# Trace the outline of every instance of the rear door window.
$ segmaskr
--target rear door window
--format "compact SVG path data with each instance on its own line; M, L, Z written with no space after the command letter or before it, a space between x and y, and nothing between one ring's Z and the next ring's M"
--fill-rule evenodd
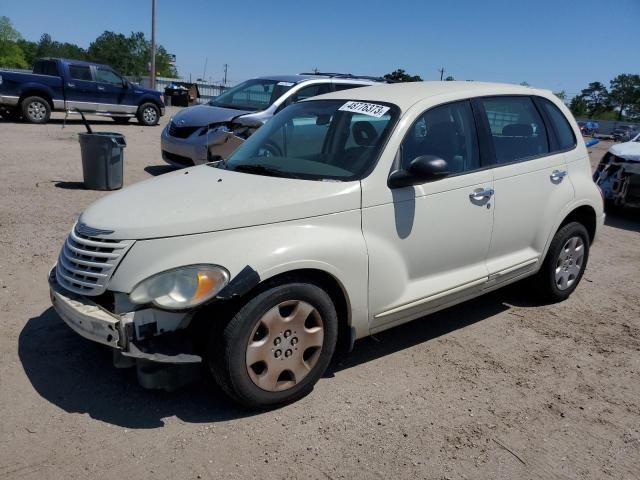
M69 73L71 78L76 80L89 81L93 81L93 80L89 66L80 65L76 65L70 64L69 67Z
M331 92L330 91L330 83L322 83L320 84L315 84L307 86L302 88L292 96L292 102L296 102L319 95Z
M503 164L543 155L549 153L549 143L544 123L531 98L527 96L507 96L503 97L491 97L479 99L483 106L488 123L496 157L496 163Z

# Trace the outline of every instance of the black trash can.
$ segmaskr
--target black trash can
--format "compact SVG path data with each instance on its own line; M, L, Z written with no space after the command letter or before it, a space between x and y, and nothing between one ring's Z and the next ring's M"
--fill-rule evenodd
M123 188L123 172L124 148L127 144L123 134L108 132L95 132L93 133L79 133L79 143L80 141L84 184L86 188L96 190L113 190Z

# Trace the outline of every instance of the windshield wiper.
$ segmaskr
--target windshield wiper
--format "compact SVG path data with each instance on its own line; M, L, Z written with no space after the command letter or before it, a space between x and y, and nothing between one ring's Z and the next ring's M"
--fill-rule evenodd
M296 178L302 178L295 174L289 172L285 172L281 170L263 165L257 164L242 164L233 167L233 170L241 172L252 173L260 175L279 177Z

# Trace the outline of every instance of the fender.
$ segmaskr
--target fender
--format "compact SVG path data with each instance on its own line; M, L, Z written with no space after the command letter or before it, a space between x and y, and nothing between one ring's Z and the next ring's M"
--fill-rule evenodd
M122 260L109 284L109 290L128 293L141 281L157 273L182 266L201 263L221 265L228 270L232 280L248 266L255 271L262 282L282 273L304 269L320 270L332 276L341 287L347 300L350 326L354 328L356 337L360 338L369 334L368 313L368 256L361 228L361 213L359 209L340 213L286 222L200 234L137 241Z
M50 105L53 109L53 100L62 100L62 98L57 98L53 90L48 86L41 83L33 82L27 82L29 83L20 84L17 92L19 97L35 95L46 97L51 101ZM29 95L25 95L25 92L29 93Z

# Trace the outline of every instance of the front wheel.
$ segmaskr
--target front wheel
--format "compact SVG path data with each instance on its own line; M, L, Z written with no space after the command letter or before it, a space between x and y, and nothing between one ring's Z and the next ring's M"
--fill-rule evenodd
M577 222L571 222L561 228L556 233L551 243L543 265L536 278L537 285L539 292L545 300L556 302L564 300L575 290L583 275L588 261L589 251L589 235L585 227Z
M155 126L158 122L160 117L160 113L159 109L155 104L151 103L145 103L138 108L137 118L140 124L147 126Z
M246 303L222 330L214 329L209 344L209 364L215 380L226 393L248 408L268 408L290 403L308 394L328 366L336 346L338 323L335 307L327 293L317 286L306 283L291 283L273 287L261 293Z
M21 104L22 115L29 123L40 124L46 123L50 119L51 109L49 103L43 98L36 96L32 96L24 99Z

